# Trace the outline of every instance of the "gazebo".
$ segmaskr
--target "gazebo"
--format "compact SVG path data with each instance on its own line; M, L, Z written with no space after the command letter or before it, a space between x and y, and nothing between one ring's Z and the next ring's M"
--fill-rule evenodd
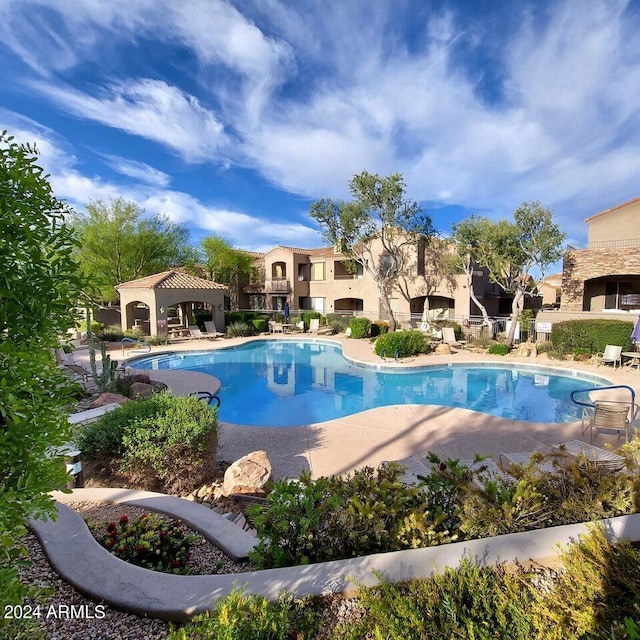
M186 324L191 324L192 303L203 303L212 307L212 318L218 331L223 331L225 326L224 313L224 300L227 289L226 285L171 270L119 284L115 288L120 296L121 308L121 325L124 330L132 329L135 322L135 309L137 304L143 303L149 308L149 335L154 336L168 331L167 311L170 306L181 306L186 316Z

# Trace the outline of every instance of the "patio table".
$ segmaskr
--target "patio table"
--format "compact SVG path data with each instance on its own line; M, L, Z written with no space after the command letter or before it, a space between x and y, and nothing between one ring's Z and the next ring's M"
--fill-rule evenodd
M629 364L632 369L635 365L637 371L640 371L640 352L622 352L621 354L623 358L626 358L630 360Z

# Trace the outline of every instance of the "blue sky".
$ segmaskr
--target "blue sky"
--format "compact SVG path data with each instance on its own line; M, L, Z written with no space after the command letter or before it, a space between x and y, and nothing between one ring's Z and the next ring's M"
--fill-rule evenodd
M441 231L472 213L507 218L522 201L537 200L552 208L570 243L586 241L584 218L640 195L640 152L640 3L617 0L533 1L311 0L4 0L0 5L0 64L3 71L0 123L21 141L37 142L56 194L80 211L91 200L121 197L137 202L148 214L163 213L188 226L194 245L207 234L222 233L234 246L261 251L280 244L311 248L323 243L308 213L310 202L322 197L348 198L348 179L362 171L404 174L409 196L422 204Z

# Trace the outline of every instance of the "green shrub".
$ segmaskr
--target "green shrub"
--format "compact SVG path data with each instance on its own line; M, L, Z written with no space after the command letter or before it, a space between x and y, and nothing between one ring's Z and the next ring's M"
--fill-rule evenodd
M480 640L499 638L506 640L529 640L534 637L535 628L530 609L532 598L531 590L522 571L507 571L503 565L479 567L469 559L464 559L457 568L449 568L427 579L400 584L385 582L379 574L380 585L372 588L360 587L358 595L365 614L337 627L334 639L359 640L365 638L383 638L387 640L424 640L430 638L466 638Z
M309 329L309 321L312 319L322 319L322 314L318 312L314 311L304 311L301 313L301 317L304 322L305 327L305 331Z
M561 555L563 569L553 582L550 589L538 595L536 612L539 617L539 628L549 640L563 640L567 638L610 638L611 629L617 626L621 632L625 628L617 622L626 617L638 619L638 603L640 599L640 583L637 577L640 571L640 551L626 541L612 545L607 541L604 529L601 525L592 527L588 536L581 537L580 542L570 545ZM620 634L619 638L628 637Z
M572 353L576 348L589 350L590 355L604 351L607 344L623 346L623 352L631 349L631 333L633 329L633 323L619 320L595 319L593 320L573 320L556 323L552 326L551 340L555 349L561 354Z
M291 595L283 592L276 602L269 602L263 595L245 595L240 589L234 589L229 596L218 601L214 610L195 616L188 624L179 628L173 627L167 640L285 640L289 639L308 640L315 638L319 623L317 615L303 603L295 601Z
M493 344L488 348L488 354L506 356L509 352L509 347L505 344L498 343L500 344Z
M286 566L360 556L373 553L425 546L451 540L449 536L436 531L437 526L425 511L424 496L419 489L406 487L399 482L403 469L399 464L387 464L375 470L366 467L358 470L350 477L323 477L314 481L308 473L302 474L299 480L282 480L276 483L268 497L266 506L252 506L249 515L257 530L260 541L251 553L251 558L261 568Z
M145 341L149 344L153 346L162 345L166 345L170 344L170 340L167 333L160 333L154 336L150 336L146 337Z
M97 459L117 473L126 474L132 483L140 488L154 490L162 489L169 493L187 492L203 484L210 476L215 465L215 453L217 437L217 412L194 397L176 397L166 393L158 393L148 399L132 401L105 415L81 431L76 438L76 442L87 459Z
M435 329L441 329L444 327L450 327L454 329L455 340L459 340L463 338L463 331L461 325L454 321L450 320L439 320L432 323Z
M103 341L110 342L120 342L125 335L120 325L115 324L99 329L95 334L96 339Z
M187 574L191 572L187 566L190 555L190 548L197 538L193 535L187 534L179 527L180 523L169 522L155 515L145 514L130 521L125 513L120 518L118 523L110 522L107 526L107 532L101 541L102 545L114 555L123 560L148 569L166 573L179 574Z
M326 320L329 326L331 326L335 333L344 333L349 326L349 322L353 316L351 314L331 313L327 313L326 316Z
M226 326L226 333L228 337L246 337L250 336L255 335L256 329L253 324L247 322L241 321L236 321Z
M548 353L554 350L553 343L550 341L545 341L536 344L536 347L539 354L542 353Z
M388 333L389 329L389 326L387 322L378 320L371 323L370 331L371 337L376 337L380 335Z
M251 324L253 325L255 332L259 333L268 332L269 328L268 324L268 320L265 318L255 318L251 320Z
M368 337L371 325L371 321L367 318L356 317L358 318L351 318L349 322L349 326L351 330L351 337L355 339L363 338Z
M405 357L428 352L429 348L429 343L426 337L422 332L415 330L405 331L393 332L381 335L376 339L375 346L376 355L388 357Z

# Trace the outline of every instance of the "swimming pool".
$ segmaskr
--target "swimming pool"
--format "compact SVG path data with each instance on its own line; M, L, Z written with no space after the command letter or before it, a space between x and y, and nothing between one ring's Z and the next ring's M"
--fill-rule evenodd
M551 369L511 364L430 366L404 370L358 365L345 360L340 346L328 341L288 340L257 340L238 346L209 351L162 354L140 358L130 364L137 369L198 371L216 376L222 381L220 419L231 423L255 426L294 426L331 420L377 407L398 404L430 404L464 408L501 417L533 422L563 423L580 419L579 407L571 402L570 394L574 389L610 384L605 380L594 376L565 374Z

